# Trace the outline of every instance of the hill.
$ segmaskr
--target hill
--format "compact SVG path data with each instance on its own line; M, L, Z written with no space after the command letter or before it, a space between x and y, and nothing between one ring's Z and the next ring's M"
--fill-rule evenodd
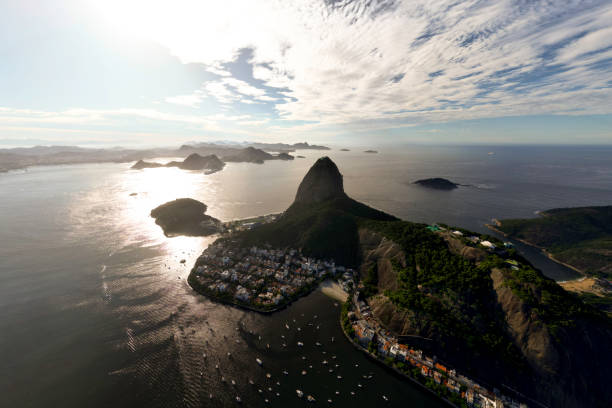
M246 245L266 243L276 247L288 247L301 248L305 255L326 259L334 259L341 264L355 267L359 262L359 246L358 225L364 220L396 220L396 218L351 199L344 193L342 176L334 163L327 156L317 160L299 185L294 203L276 221L243 233L240 238Z
M531 245L545 249L553 258L572 267L585 274L612 278L612 206L563 208L543 211L538 218L530 219L508 219L498 221L496 228L506 235L523 241Z

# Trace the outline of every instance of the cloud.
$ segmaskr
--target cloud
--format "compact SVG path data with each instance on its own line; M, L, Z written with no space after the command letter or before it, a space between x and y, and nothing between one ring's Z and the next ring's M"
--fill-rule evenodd
M170 21L181 21L180 30L173 30L174 24L164 24L165 29L151 34L184 62L202 63L220 71L224 77L205 85L207 93L224 103L239 101L243 95L261 101L274 101L279 119L291 121L313 121L324 124L347 124L366 120L388 121L391 126L407 120L417 123L525 114L612 113L612 92L610 88L612 33L612 5L607 1L578 1L556 0L526 2L513 0L486 2L474 0L432 2L428 0L400 1L371 0L337 1L306 0L282 1L229 0L212 6L189 1L179 2L178 6L161 3L157 14ZM251 63L253 79L250 83L231 77L221 67L235 60L240 50L246 48L253 49ZM273 98L263 88L279 88L290 101ZM210 38L205 47L193 39Z
M183 95L179 95L165 98L165 101L168 103L196 108L200 105L200 103L206 96L203 91L199 90L195 90L192 94Z

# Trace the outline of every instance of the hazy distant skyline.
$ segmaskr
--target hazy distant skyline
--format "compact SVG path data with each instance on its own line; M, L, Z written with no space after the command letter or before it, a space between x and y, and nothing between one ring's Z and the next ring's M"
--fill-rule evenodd
M457 143L612 144L612 4L608 1L515 1L253 0L203 1L85 0L0 1L0 146L33 142L124 145L170 145L187 141L242 140L356 144L419 143Z

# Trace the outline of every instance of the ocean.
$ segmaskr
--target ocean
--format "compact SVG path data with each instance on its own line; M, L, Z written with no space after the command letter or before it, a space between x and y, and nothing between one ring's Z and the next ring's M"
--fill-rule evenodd
M185 281L192 263L213 238L167 237L148 215L151 209L174 198L191 197L208 204L208 214L224 221L283 211L292 202L300 180L318 157L329 154L344 175L345 190L351 197L406 220L429 223L440 222L489 233L485 226L492 218L533 217L537 211L564 206L609 205L612 201L612 147L477 146L456 147L399 146L368 155L361 150L299 151L306 158L289 161L271 161L264 164L229 163L223 171L210 175L171 168L129 170L131 163L88 164L40 167L0 174L0 395L5 406L180 407L236 406L235 397L240 396L244 406L298 406L308 404L294 395L297 388L325 403L329 397L333 406L382 406L384 394L390 406L443 407L440 401L367 359L343 338L338 324L339 310L334 301L317 291L276 314L266 316L216 304L193 292ZM519 249L548 276L559 281L576 277L575 273L548 260L536 250L520 244ZM442 176L463 185L454 191L429 190L412 184L416 179ZM321 361L333 362L333 374ZM261 358L265 365L259 368L254 358ZM304 341L305 347L297 348L296 341Z

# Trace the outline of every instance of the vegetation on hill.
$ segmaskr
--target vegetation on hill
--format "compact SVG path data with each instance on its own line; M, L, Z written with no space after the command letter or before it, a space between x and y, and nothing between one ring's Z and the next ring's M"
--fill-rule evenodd
M545 248L555 259L572 266L590 275L612 277L612 206L602 206L600 207L588 207L553 209L541 213L539 217L532 219L513 219L501 220L497 228L508 235L539 247Z
M321 202L309 203L295 203L280 217L274 222L262 225L254 229L241 233L239 237L245 245L260 245L266 243L276 247L287 247L300 248L305 255L323 259L333 259L339 264L355 267L359 264L359 246L358 225L364 220L394 220L394 217L360 203L348 197L344 196Z

